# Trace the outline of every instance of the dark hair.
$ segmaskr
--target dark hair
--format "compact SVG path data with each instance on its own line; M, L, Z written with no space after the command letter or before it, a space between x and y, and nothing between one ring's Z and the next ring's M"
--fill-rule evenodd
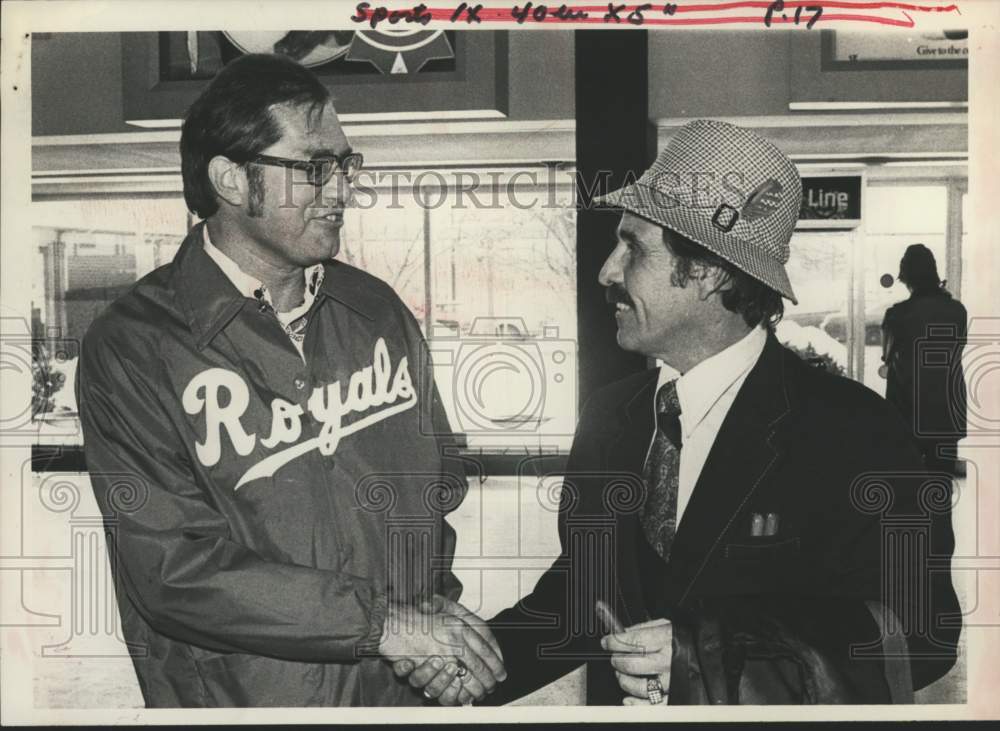
M723 306L728 310L741 315L748 326L754 327L763 322L770 330L780 321L784 312L784 305L781 294L702 246L670 229L663 228L663 240L675 258L674 270L671 275L671 284L677 287L685 287L690 279L693 265L697 263L718 268L723 272L723 279L712 293L718 292Z
M934 256L930 249L922 244L914 244L908 246L900 262L898 279L909 287L915 293L920 294L937 292L942 290L944 284L939 277Z
M189 209L204 219L218 211L215 189L208 177L208 166L213 157L222 155L239 164L243 164L280 139L282 132L269 109L276 104L309 104L312 112L322 107L330 97L329 92L314 74L290 59L276 55L250 54L234 59L220 71L189 109L182 127L180 146L185 200Z

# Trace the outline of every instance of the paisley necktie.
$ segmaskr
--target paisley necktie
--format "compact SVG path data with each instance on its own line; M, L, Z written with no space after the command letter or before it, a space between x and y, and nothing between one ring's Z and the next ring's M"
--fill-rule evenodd
M676 380L662 385L656 396L657 430L643 472L643 478L647 488L647 496L641 519L642 528L649 543L665 562L669 560L671 546L676 532L681 434L679 416L681 412L676 387Z

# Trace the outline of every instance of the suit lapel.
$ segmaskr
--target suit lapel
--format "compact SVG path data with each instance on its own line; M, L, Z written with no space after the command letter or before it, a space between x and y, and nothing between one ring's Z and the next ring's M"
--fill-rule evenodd
M784 444L780 431L781 422L791 410L786 385L783 350L770 333L764 350L742 386L714 442L679 525L671 553L669 571L678 604L682 604L705 569L724 535L759 485L763 483L781 456Z
M618 409L619 431L610 441L602 461L609 475L625 475L636 488L644 490L642 479L642 468L654 430L653 397L660 370L654 368L641 383L639 389ZM640 499L637 510L615 512L616 538L616 554L615 559L618 583L621 619L627 626L647 619L638 569L635 538L640 530L639 515L643 503Z

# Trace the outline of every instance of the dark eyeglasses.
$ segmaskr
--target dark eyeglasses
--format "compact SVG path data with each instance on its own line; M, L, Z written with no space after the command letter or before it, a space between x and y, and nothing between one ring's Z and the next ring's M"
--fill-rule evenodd
M247 162L290 168L294 170L301 170L305 171L307 182L316 187L322 187L330 181L336 172L341 171L348 182L352 181L363 166L363 155L358 152L351 152L338 157L307 160L300 160L259 154Z

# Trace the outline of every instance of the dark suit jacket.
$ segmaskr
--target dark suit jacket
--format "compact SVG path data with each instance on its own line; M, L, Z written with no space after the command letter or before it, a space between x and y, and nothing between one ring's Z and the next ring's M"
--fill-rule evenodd
M961 620L949 573L954 542L950 524L950 482L926 473L898 415L871 390L807 365L769 335L765 349L744 383L721 428L678 528L669 563L652 569L641 556L639 519L645 492L640 474L653 429L652 402L657 376L655 369L636 374L597 391L583 410L567 468L558 523L562 552L526 598L489 621L503 651L509 677L488 702L502 704L534 690L588 662L588 704L618 704L623 696L598 639L606 633L593 612L596 598L607 600L625 626L648 619L651 593L655 614L683 624L719 610L775 618L828 655L853 685L855 702L881 702L889 699L878 654L880 635L863 601L882 598L898 614L909 643L916 689L942 676L953 665ZM750 537L753 513L778 513L779 529L774 537Z

